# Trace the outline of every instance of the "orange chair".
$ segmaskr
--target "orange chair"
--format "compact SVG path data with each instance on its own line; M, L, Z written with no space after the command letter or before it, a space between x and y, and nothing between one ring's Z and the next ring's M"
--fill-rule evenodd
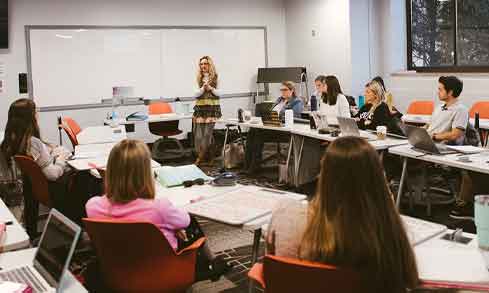
M470 118L474 118L475 117L475 113L479 113L480 120L481 119L489 119L489 101L481 101L474 103L471 108L469 114L470 112Z
M291 293L296 292L321 293L325 292L332 293L354 293L371 292L368 287L358 274L352 270L344 268L339 268L335 266L309 262L290 258L266 255L263 264L255 264L250 271L248 275L251 279L256 281L264 288L266 293Z
M79 144L77 140L77 136L81 131L81 129L77 122L72 119L73 118L67 117L61 118L61 122L58 126L59 128L64 130L64 131L67 135L69 139L72 144L74 150L75 146ZM60 139L61 141L61 136Z
M162 160L166 158L179 158L185 156L185 151L182 145L178 139L168 137L181 134L183 132L179 128L179 120L171 120L173 121L152 122L148 124L150 132L155 135L163 137L153 144L152 153L155 158ZM154 102L149 105L148 113L151 115L166 114L174 113L169 104L165 102L157 101L159 102ZM160 150L160 146L167 144L169 142L173 142L177 145L177 149L173 149L172 155L168 157L162 156Z
M407 113L407 114L418 115L430 115L433 113L434 109L434 102L432 101L424 101L418 100L420 101L415 101L411 102L408 108Z
M161 231L151 223L101 219L90 219L84 218L83 222L93 244L99 261L99 267L104 283L113 292L183 292L195 282L195 269L197 249L205 242L205 238L200 238L190 246L177 253L171 247Z
M17 155L14 158L16 165L21 171L23 175L24 215L24 217L26 224L26 229L32 240L37 236L37 224L39 216L39 203L40 203L47 207L52 207L52 204L49 192L49 184L39 165L29 156Z

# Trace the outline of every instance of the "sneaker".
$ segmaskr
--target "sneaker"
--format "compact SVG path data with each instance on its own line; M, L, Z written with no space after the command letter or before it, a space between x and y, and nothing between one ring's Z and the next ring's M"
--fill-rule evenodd
M468 202L463 200L457 199L455 203L454 208L450 213L450 217L455 219L470 220L474 220L474 206L472 202Z

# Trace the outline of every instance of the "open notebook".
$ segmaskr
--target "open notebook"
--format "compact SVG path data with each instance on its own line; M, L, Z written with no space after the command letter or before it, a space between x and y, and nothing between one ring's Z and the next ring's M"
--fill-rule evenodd
M162 186L166 187L170 187L182 185L184 181L192 181L200 178L206 181L212 180L212 178L208 176L199 168L195 165L187 165L175 167L169 166L163 166L154 170L156 175L157 179Z

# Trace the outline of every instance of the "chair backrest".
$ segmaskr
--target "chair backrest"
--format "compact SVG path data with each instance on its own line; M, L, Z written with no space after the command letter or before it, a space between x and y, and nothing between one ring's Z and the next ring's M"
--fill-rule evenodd
M69 117L63 117L63 123L67 123L66 124L71 130L75 136L75 138L77 134L78 135L81 131L81 129L79 125L76 121Z
M16 164L20 169L23 175L29 178L31 185L32 191L32 195L34 199L46 206L51 207L51 203L48 186L48 181L42 170L38 164L29 156L19 155L15 155L14 158Z
M474 103L471 108L469 114L470 112L470 118L474 118L475 117L475 113L479 113L479 117L482 119L489 119L489 101L481 101Z
M189 250L176 254L160 230L153 224L144 222L98 219L90 219L84 218L83 222L97 253L100 270L105 284L110 290L129 292L140 292L143 287L145 291L166 292L184 292L194 281L195 277L196 245ZM198 247L206 240L201 238Z
M160 101L156 101L158 102L154 102L150 103L148 107L149 107L148 112L150 115L161 114L173 113L173 111L171 107L168 103Z
M265 292L270 293L286 293L299 292L318 293L322 292L335 293L356 293L371 292L367 287L365 283L360 277L358 273L350 269L344 268L339 268L335 266L308 262L289 258L266 255L264 259L263 271L265 282Z
M432 101L427 101L417 100L419 101L414 101L410 103L409 108L408 106L407 114L420 115L430 115L433 113L434 109L434 102Z
M62 124L58 126L62 128L67 135L72 145L73 149L73 151L78 144L79 144L76 136L70 128L65 125Z

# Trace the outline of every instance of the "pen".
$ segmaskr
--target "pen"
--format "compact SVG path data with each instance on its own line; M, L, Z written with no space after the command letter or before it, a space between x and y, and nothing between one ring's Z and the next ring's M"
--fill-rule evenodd
M13 221L8 221L3 224L7 225L12 225L13 223Z

